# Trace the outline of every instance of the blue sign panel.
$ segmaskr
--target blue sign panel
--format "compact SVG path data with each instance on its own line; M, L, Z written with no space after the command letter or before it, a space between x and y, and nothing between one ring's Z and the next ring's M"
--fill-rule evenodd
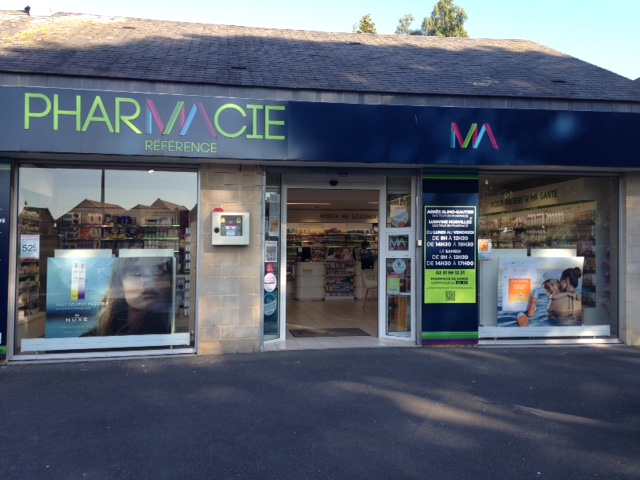
M503 109L321 103L317 102L283 102L235 98L23 87L0 87L0 103L9 114L0 116L0 152L43 152L211 159L247 159L259 161L280 161L425 165L496 166L630 167L638 155L636 136L640 128L640 113L567 111L563 110Z
M158 157L240 158L278 159L286 156L286 104L282 102L258 101L242 99L116 92L17 87L0 87L0 103L5 111L13 114L0 116L0 151L15 151L153 156Z
M476 229L476 213L479 207L478 178L450 176L445 177L432 176L423 178L423 220L425 241L423 275L424 294L422 308L422 343L426 345L477 344L478 338L477 278L475 249Z

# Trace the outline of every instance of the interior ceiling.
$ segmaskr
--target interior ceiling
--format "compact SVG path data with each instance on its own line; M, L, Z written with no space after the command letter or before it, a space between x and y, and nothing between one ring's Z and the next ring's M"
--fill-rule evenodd
M287 208L291 210L377 210L378 191L360 190L320 189L288 189ZM292 205L292 203L329 203L329 205Z
M296 210L377 210L378 192L371 190L349 190L333 188L329 189L318 189L307 188L303 189L288 189L288 209ZM533 188L552 183L557 183L575 178L567 175L562 176L554 175L549 176L517 175L480 175L480 196L489 196L500 195L514 191ZM310 204L329 203L329 205L292 205L292 203L305 203Z

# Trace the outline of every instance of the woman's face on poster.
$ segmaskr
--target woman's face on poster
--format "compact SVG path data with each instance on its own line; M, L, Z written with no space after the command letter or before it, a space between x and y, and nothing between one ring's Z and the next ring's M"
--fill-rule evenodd
M160 307L165 305L170 298L171 290L171 281L172 277L171 272L167 271L165 261L154 258L139 258L122 274L122 284L124 297L129 307L139 310L156 310Z

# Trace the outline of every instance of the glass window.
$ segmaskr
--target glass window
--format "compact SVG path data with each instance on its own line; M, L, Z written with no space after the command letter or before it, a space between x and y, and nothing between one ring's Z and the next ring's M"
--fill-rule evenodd
M617 289L618 179L614 177L484 175L480 177L479 265L480 283L480 336L495 338L506 337L604 337L617 336Z
M79 351L124 348L191 346L195 324L193 276L195 228L197 217L197 172L120 169L60 168L25 165L19 168L19 195L17 281L16 353Z
M400 228L411 227L411 177L387 177L387 209L386 213L387 219L387 227Z
M266 177L265 208L265 257L264 262L265 289L263 293L263 340L270 340L278 338L279 332L279 293L278 282L281 263L280 258L280 232L281 224L280 175L268 173ZM287 273L287 281L292 284L293 278L293 263L289 258L286 263ZM296 251L287 249L287 258L290 254L295 258Z
M387 324L387 334L407 333L411 331L411 260L402 258L387 258L386 263Z

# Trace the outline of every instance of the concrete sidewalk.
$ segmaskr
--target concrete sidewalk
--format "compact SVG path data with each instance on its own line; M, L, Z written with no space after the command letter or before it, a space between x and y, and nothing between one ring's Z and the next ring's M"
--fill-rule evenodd
M0 367L0 479L38 479L379 479L583 479L587 478L640 479L640 348L613 346L603 347L476 348L454 349L404 348L313 350L213 357L146 358L53 364L15 365Z

